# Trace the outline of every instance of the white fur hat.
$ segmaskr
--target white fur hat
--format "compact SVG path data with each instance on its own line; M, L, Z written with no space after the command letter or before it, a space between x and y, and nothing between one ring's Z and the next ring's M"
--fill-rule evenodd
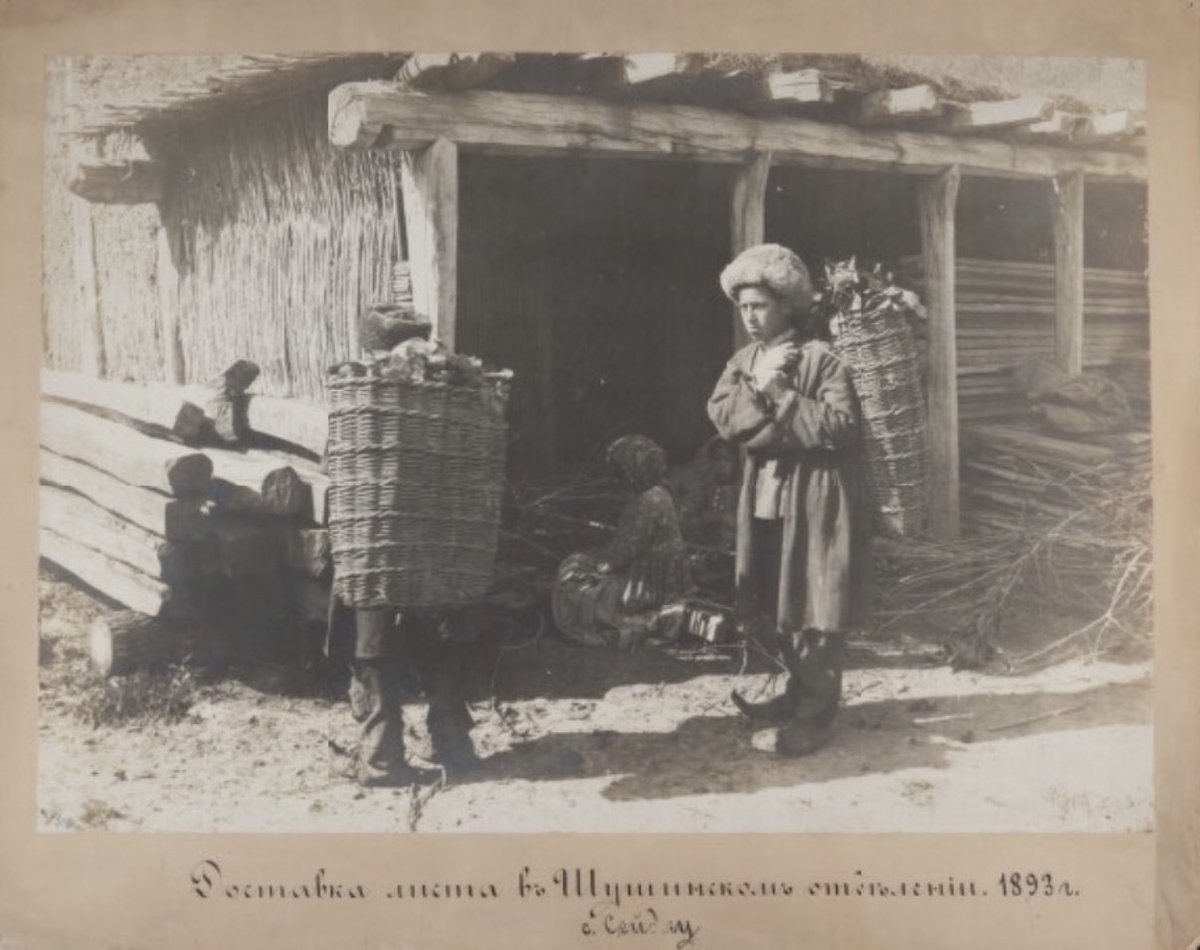
M747 286L764 286L777 296L803 312L810 306L813 295L813 288L807 268L795 252L778 244L761 244L744 251L725 267L720 276L720 283L723 291L730 300L735 301L738 290Z

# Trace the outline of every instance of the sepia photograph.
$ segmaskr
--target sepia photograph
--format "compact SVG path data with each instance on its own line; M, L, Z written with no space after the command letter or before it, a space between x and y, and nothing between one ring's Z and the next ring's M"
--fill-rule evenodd
M527 832L1147 833L1155 830L1147 70L1136 58L816 53L401 52L61 55L45 59L39 477L36 825L40 832Z

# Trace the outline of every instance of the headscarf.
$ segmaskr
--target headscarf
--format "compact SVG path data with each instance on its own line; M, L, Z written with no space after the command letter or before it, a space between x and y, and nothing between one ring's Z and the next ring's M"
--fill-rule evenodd
M620 437L610 445L606 453L606 461L632 485L639 490L644 490L660 483L666 473L667 461L665 452L657 443L645 436L633 434Z
M745 250L724 268L720 276L722 290L730 300L736 303L738 291L747 286L764 287L780 299L791 313L801 315L810 311L813 300L813 288L807 268L796 252L777 244L761 244Z

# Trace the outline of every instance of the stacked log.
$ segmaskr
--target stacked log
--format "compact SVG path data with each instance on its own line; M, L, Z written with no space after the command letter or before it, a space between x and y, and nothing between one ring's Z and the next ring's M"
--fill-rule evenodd
M210 387L141 386L48 372L42 408L40 490L41 556L126 609L92 628L93 658L100 672L113 676L181 655L222 640L233 649L291 650L292 644L312 641L311 628L327 617L332 568L325 518L328 481L312 449L323 444L323 409L299 402L290 413L288 400L256 396L271 410L256 417L270 432L262 447L255 446L245 389L257 374L253 364L238 364ZM222 435L212 407L220 402L240 405L238 427Z
M1014 422L1027 416L1027 406L1010 370L1030 358L1054 358L1055 274L1052 264L960 259L956 263L956 318L960 422ZM1117 377L1114 372L1120 361L1149 355L1149 312L1145 274L1134 271L1086 268L1084 278L1084 369ZM923 279L918 258L902 260L903 284L923 292ZM1139 389L1129 394L1145 408L1148 403L1148 381L1129 377L1127 381Z
M243 445L249 433L246 410L247 389L258 376L258 366L248 361L239 361L207 385L177 386L162 384L140 384L100 379L79 373L45 370L42 374L42 394L47 400L78 407L153 434L172 434L187 445Z

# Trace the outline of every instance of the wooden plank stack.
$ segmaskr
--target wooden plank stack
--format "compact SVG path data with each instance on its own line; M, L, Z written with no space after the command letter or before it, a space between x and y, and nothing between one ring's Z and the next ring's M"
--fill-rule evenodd
M1053 265L960 258L956 265L956 295L959 413L961 423L1015 421L1027 417L1027 406L1010 370L1028 358L1054 358L1055 277ZM1137 271L1085 269L1084 366L1088 370L1112 374L1119 362L1149 356L1149 313L1145 275ZM901 284L924 292L918 257L903 259ZM1148 376L1128 375L1117 382L1132 385L1135 404L1148 405Z
M1091 532L1111 534L1124 506L1137 505L1142 495L1148 503L1148 483L1151 464L1151 444L1149 431L1134 431L1110 435L1068 438L1037 431L1032 425L976 424L963 430L964 460L963 480L969 521L980 528L1002 530L1046 530L1065 525L1067 536L1086 536Z
M211 424L221 387L145 386L46 372L40 436L40 555L130 611L92 629L93 656L100 671L115 676L141 664L178 655L181 642L198 647L220 635L234 651L297 651L327 614L332 567L325 524L328 481L315 457L323 443L323 411L319 406L266 397L253 417L266 431L250 431L246 396L236 399L238 434Z

